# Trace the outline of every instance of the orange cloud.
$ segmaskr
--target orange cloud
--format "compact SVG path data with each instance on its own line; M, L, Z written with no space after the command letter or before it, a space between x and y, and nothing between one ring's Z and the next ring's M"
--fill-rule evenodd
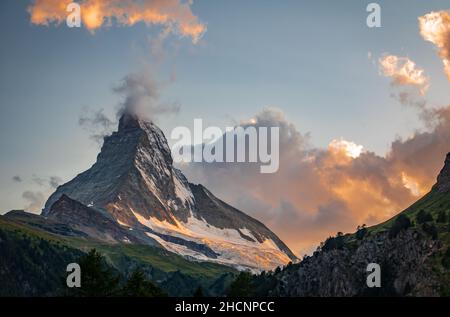
M429 87L429 78L424 75L424 70L417 67L415 63L406 57L400 57L393 55L386 55L379 59L380 70L384 76L392 78L392 84L398 86L413 86L418 87L421 95L425 94Z
M310 145L308 135L301 134L295 126L287 120L281 111L274 109L267 109L245 122L245 126L276 126L280 128L280 166L278 172L273 174L260 174L259 165L222 163L204 164L196 163L180 166L189 178L195 182L202 183L224 200L262 221L277 234L299 255L312 251L328 236L340 231L353 233L357 226L362 224L373 225L384 221L407 207L430 189L442 167L446 153L450 151L450 107L428 111L430 131L416 132L410 139L393 141L390 150L384 157L364 150L361 146L343 139L333 140L327 148L317 148Z
M48 0L44 1L40 0L36 0L34 4L28 7L28 11L31 15L30 19L33 24L48 25L53 22L58 24L62 22L66 19L67 15L66 9L68 5L73 1L69 0Z
M355 158L359 157L363 149L363 145L358 145L353 142L345 140L342 138L338 139L335 139L330 142L329 147L329 151L332 152L342 154L346 157L351 158Z
M137 23L142 22L148 25L160 25L171 31L181 36L190 37L194 43L197 43L206 30L206 26L200 22L197 17L191 12L191 1L185 2L177 0L83 0L79 2L81 6L81 13L83 25L92 32L104 26L108 26L114 24L126 26L131 26ZM27 9L31 17L30 19L33 24L42 25L59 24L66 20L68 14L66 11L67 5L73 1L70 0L37 0Z
M431 42L437 47L439 55L443 61L444 65L444 69L450 82L450 11L440 11L438 12L432 12L423 16L419 17L419 22L420 32L423 38L427 41Z

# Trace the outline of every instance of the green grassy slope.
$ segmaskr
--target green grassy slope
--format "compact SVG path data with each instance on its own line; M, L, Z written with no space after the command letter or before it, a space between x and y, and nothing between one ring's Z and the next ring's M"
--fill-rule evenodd
M104 244L82 238L62 236L45 231L0 217L0 252L10 255L0 263L0 281L3 282L7 280L12 289L18 285L14 274L7 278L3 273L15 271L19 265L23 265L22 278L29 278L34 283L40 279L46 279L51 276L52 283L38 288L32 292L24 292L30 295L50 295L56 292L56 282L60 282L59 278L65 274L66 264L73 262L83 253L95 248L106 257L109 263L125 275L129 274L132 270L139 267L145 271L149 277L162 287L167 289L171 295L177 295L190 296L200 284L206 291L210 285L214 285L217 279L227 276L233 277L237 272L233 268L212 263L190 261L178 255L159 248L143 245L119 244L112 245ZM179 284L181 280L189 281L186 287L176 287L175 283ZM219 295L223 290L214 289L209 295ZM58 278L52 275L51 271L59 272ZM17 292L10 295L20 295L20 291ZM36 269L29 269L36 265Z
M60 294L65 278L67 264L74 262L84 253L66 245L55 239L50 239L44 234L35 234L31 231L17 224L6 222L0 219L0 296L54 296Z
M414 220L418 213L422 210L426 211L432 215L433 219L437 219L439 212L444 211L450 212L450 193L440 193L435 190L431 190L431 191L402 212L390 219L384 222L369 228L369 231L375 233L381 231L388 230L397 217L401 214L407 215L410 219Z
M434 238L441 243L440 251L433 254L429 260L434 272L437 274L442 281L446 281L447 287L443 287L441 295L450 296L450 193L441 193L434 189L402 212L386 222L380 224L369 228L369 233L374 234L380 232L389 230L392 226L395 220L401 215L407 216L412 221L412 230L416 230L422 232L426 235L427 233L424 229L424 224L419 224L418 217L419 212L426 212L432 216L432 220L425 223L436 228L437 236ZM445 213L445 222L438 221L440 213Z

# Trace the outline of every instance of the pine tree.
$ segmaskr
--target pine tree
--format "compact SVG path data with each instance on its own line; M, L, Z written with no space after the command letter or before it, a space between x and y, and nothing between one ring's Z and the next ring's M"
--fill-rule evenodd
M437 220L438 223L446 223L447 221L447 214L445 210L441 210L438 215Z
M101 297L116 296L118 295L119 277L111 268L107 263L103 256L94 249L92 249L89 253L85 255L78 261L81 268L81 287L73 289L74 295L78 296L95 297Z
M231 284L228 293L228 297L249 297L253 296L254 290L253 284L252 281L252 276L250 273L246 272L241 272L238 276Z
M193 295L193 297L204 297L203 290L200 284L196 290Z
M412 226L412 224L410 220L406 215L402 214L400 214L394 221L390 229L389 230L389 237L392 238L397 236L399 232L400 232L407 229Z
M420 224L422 224L426 222L433 221L431 214L422 209L423 210L420 210L416 217L417 222Z
M135 270L130 276L121 291L121 295L127 297L163 297L167 296L161 289L156 286L150 281L147 279L143 271L139 270Z

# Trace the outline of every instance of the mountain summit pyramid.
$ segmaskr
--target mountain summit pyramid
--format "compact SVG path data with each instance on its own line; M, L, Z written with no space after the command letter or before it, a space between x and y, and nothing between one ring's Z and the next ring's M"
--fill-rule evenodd
M111 222L123 229L124 234L122 238L117 238L122 231L115 229L113 234L109 235L110 240L127 243L147 243L160 246L170 251L194 260L210 261L233 266L241 269L268 270L297 258L280 239L263 224L217 198L203 186L189 183L181 171L174 167L169 146L163 132L154 124L130 114L125 114L120 118L118 131L105 138L104 143L95 163L92 167L57 189L49 198L42 213L44 217L60 219L60 215L64 215L65 222L70 216L70 208L65 212L58 211L58 206L70 206L69 200L81 210L77 203L84 205L83 215L91 213L98 214L97 221L91 227L99 226L98 230L103 231L102 224ZM78 213L73 212L73 218L78 217Z

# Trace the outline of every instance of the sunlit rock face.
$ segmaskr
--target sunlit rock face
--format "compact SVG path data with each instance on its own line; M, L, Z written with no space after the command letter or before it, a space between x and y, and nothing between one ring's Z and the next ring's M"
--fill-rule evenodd
M261 223L217 198L203 186L190 184L180 170L174 168L169 146L163 133L155 124L138 118L134 115L124 114L120 119L118 131L107 137L94 165L90 168L56 190L47 201L42 215L48 217L52 216L52 206L64 195L106 215L112 219L119 225L133 232L142 240L142 234L165 249L195 260L212 261L254 271L272 269L296 259L294 255L289 249L277 236Z

